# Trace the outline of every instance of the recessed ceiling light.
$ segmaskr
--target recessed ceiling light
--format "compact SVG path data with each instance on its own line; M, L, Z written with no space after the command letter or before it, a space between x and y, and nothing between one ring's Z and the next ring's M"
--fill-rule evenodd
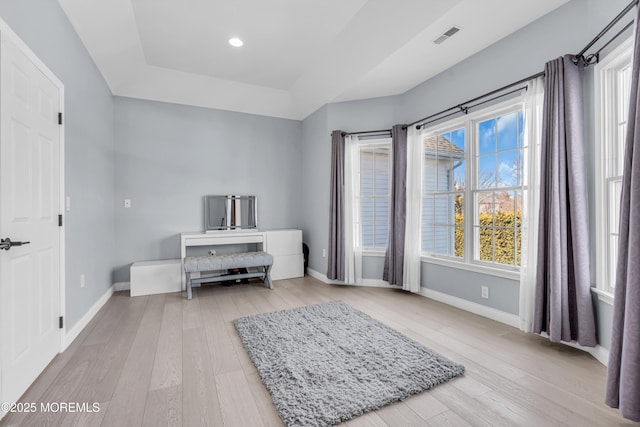
M234 47L240 47L244 44L242 40L236 37L234 37L229 39L229 44Z

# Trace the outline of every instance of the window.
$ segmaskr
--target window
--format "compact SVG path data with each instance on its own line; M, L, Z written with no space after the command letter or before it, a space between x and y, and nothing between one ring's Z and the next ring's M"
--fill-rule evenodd
M525 147L523 147L523 114L521 104L513 102L477 113L426 132L423 138L424 153L423 172L422 250L425 255L457 261L515 270L520 265L520 247L521 207L523 187L522 164Z
M519 110L478 122L477 124L475 166L477 172L474 189L474 206L475 220L474 229L475 257L482 261L497 264L517 266L520 264L520 238L522 193L523 125L523 112Z
M366 250L385 251L387 246L389 227L391 180L391 161L390 157L391 149L390 140L363 141L359 145L359 176L360 188L357 204L360 215L356 215L357 227L361 227L362 248Z
M630 82L632 66L632 40L628 40L610 54L596 67L596 121L597 131L596 180L597 228L596 238L597 264L597 287L602 291L613 294L615 283L615 274L617 259L619 208L622 184L623 165L630 90Z
M423 172L422 240L422 248L423 252L460 258L464 256L464 199L465 177L465 128L459 128L434 135L426 136L423 140L424 149Z

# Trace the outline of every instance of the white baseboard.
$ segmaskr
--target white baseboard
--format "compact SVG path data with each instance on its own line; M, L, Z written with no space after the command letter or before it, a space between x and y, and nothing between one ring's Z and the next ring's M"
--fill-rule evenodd
M114 292L130 290L130 282L117 282L113 284L114 290Z
M599 344L594 347L586 347L574 342L568 342L562 341L561 343L568 346L581 350L590 354L604 366L608 366L609 354L609 350ZM549 336L546 332L542 332L540 335L546 338L549 338Z
M431 299L441 302L484 317L518 328L520 323L519 316L499 310L480 304L460 298L426 288L421 288L419 294Z
M114 286L110 286L107 290L91 307L85 314L70 330L66 331L65 336L64 343L62 351L66 350L66 349L82 331L95 316L97 313L104 305L114 293Z

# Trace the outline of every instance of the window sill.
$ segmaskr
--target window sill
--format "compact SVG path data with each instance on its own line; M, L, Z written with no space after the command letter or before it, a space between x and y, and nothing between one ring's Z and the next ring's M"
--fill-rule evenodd
M386 252L385 251L375 250L363 250L362 252L362 256L369 257L380 257L384 258L386 254Z
M460 262L446 259L423 255L420 260L426 263L444 266L493 276L519 281L520 279L520 272L518 271L503 270L498 268L494 268L482 265L465 263L461 261Z
M599 300L603 302L612 306L613 306L614 296L612 293L593 287L592 286L591 291L595 294L596 294Z

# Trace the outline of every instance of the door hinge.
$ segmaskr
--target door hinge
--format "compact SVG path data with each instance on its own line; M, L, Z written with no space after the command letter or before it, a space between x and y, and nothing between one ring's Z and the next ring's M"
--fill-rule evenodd
M58 115L58 124L61 125L62 125L63 121L62 120L62 112L59 112Z
M64 215L60 214L58 216L58 223L59 227L62 227L63 223L63 216Z
M63 318L63 316L60 316L59 319L59 329L62 329L64 325Z

